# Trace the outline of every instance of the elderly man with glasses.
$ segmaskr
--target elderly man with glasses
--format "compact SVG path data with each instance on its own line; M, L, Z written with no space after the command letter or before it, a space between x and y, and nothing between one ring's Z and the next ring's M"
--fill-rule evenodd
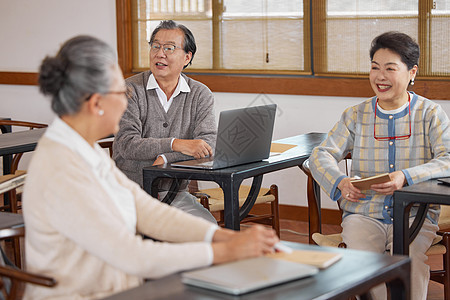
M210 90L203 84L187 77L181 72L191 63L197 48L194 37L190 30L184 26L169 20L160 23L153 32L150 39L150 70L141 73L126 79L128 90L128 107L120 123L120 129L116 136L113 146L113 157L117 165L128 177L142 186L143 182L142 173L143 167L154 165L195 158L202 158L212 155L216 137L216 128L214 112L214 98ZM215 218L188 193L187 188L188 182L184 181L180 187L180 191L171 204L187 212L214 222ZM160 180L159 197L163 197L170 187L171 180Z

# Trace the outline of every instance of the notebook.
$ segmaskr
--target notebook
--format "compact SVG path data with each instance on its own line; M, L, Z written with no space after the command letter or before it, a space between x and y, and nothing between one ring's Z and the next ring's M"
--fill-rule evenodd
M182 273L182 282L186 284L217 291L229 294L238 295L290 281L311 276L319 272L318 268L311 266L279 259L275 259L267 257L258 257L215 266L197 270Z
M282 252L271 253L266 256L277 259L282 259L294 262L310 265L323 269L327 268L342 258L342 254L338 253L325 251L303 250L294 250L290 253Z
M371 185L376 184L383 183L387 182L391 180L389 175L388 173L384 173L379 175L378 175L360 179L355 179L351 180L351 183L356 187L361 190L369 190L371 186Z
M222 111L219 116L219 122L214 156L212 157L178 162L170 164L171 166L180 167L206 169L218 169L243 164L260 161L269 157L275 117L276 111L276 104L265 105Z

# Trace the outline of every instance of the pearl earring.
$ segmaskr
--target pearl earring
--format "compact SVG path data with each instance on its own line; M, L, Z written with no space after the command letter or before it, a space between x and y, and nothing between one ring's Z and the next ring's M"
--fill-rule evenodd
M410 84L412 86L413 86L415 82L414 83L414 79L411 79Z
M104 110L99 110L98 113L99 116L103 116L104 114Z

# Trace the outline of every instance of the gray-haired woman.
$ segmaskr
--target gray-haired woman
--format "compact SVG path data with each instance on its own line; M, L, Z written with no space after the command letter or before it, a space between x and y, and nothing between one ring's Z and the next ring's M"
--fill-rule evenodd
M272 251L278 239L272 230L257 226L240 233L220 228L211 223L161 203L151 197L116 168L115 164L96 142L100 138L117 132L119 121L127 105L125 82L116 61L114 51L104 42L90 36L78 36L66 42L56 56L45 58L40 69L39 84L42 92L52 97L52 108L58 116L40 141L29 167L23 202L23 212L27 231L26 238L26 262L28 270L54 277L59 285L51 289L33 286L26 287L25 299L59 298L84 299L97 298L139 285L144 278L157 278L177 271L261 255ZM140 234L146 235L162 242L142 238Z

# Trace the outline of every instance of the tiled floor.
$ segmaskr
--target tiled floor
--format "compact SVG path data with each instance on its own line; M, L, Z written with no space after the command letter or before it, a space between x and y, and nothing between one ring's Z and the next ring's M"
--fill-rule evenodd
M284 240L302 243L308 243L308 224L305 222L294 221L288 220L280 220L281 234L281 239ZM443 285L432 281L430 281L427 299L430 300L439 300L444 299ZM442 256L434 255L429 258L428 263L432 269L442 269ZM340 232L340 226L328 225L323 225L322 231L326 234L336 233Z

